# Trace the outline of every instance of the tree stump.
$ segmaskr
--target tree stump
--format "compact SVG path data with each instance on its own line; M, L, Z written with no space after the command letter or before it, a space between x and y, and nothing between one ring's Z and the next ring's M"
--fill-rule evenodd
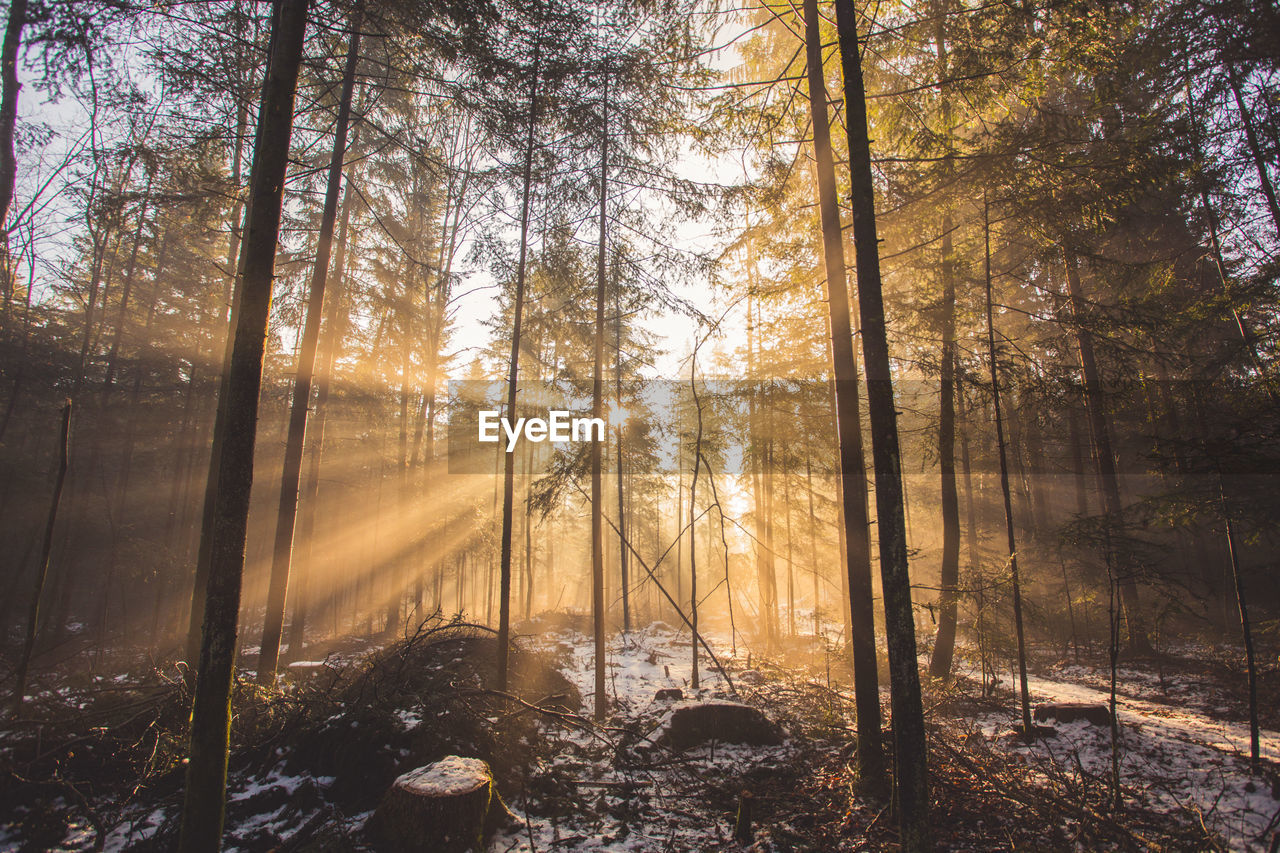
M432 764L412 770L400 776L387 791L369 822L369 830L381 844L380 848L395 853L415 853L426 850L454 853L483 850L486 831L490 823L490 808L500 800L488 765L480 759L449 756Z
M754 795L748 790L744 789L740 794L738 809L735 819L734 837L737 842L745 847L751 845L754 839L754 832L752 828L753 816L753 806Z
M1062 724L1072 723L1078 720L1084 720L1094 725L1105 727L1111 725L1111 715L1107 706L1098 704L1074 703L1045 703L1037 706L1034 711L1034 719L1040 723L1051 718Z
M678 751L712 741L757 745L777 745L783 741L782 730L758 709L744 704L722 700L712 700L675 705L658 739Z

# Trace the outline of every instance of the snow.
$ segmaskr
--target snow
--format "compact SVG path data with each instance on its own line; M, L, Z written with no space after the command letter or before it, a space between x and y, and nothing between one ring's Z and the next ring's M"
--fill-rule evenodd
M229 803L251 799L272 788L281 788L291 795L295 793L299 786L310 777L304 776L287 776L280 774L278 769L259 780L249 780L242 790L231 792L228 798Z
M625 635L614 636L608 643L606 680L612 704L621 712L639 711L653 705L657 689L675 687L683 689L687 697L691 695L692 657L689 635L661 623L654 623ZM530 648L560 653L567 656L562 672L577 688L586 706L592 707L594 695L594 647L591 638L576 632L530 638ZM700 647L699 652L700 687L696 695L725 695L728 687ZM717 649L717 655L723 663L729 656L726 650Z
M552 775L571 779L575 795L593 807L557 817L535 814L519 799L506 802L518 824L498 834L488 849L508 853L532 853L549 850L611 853L718 848L732 844L732 812L709 809L704 802L706 785L732 788L753 771L767 772L794 760L795 745L760 746L714 743L684 751L678 761L619 763L620 744L612 739L615 729L548 729L546 734L564 742L549 760L529 769L530 778ZM700 688L691 690L692 658L689 633L657 623L611 639L608 646L607 677L612 713L648 733L640 741L652 743L663 721L677 708L710 702L740 705L728 693L728 685L699 648ZM578 689L588 710L594 703L594 650L591 637L571 632L528 637L529 646L560 655L562 672ZM687 698L681 702L655 701L658 689L680 687ZM707 638L723 663L732 665L730 650Z
M411 731L423 722L423 718L417 709L399 709L395 713L404 731Z
M1122 731L1122 780L1130 802L1201 823L1222 838L1228 851L1263 851L1280 822L1280 803L1273 799L1268 779L1250 777L1248 766L1249 730L1245 723L1221 719L1225 698L1193 678L1164 676L1137 669L1122 671L1118 718ZM589 732L569 734L573 748L562 751L549 765L573 770L583 781L603 785L634 784L632 789L580 787L580 793L598 794L611 812L627 805L629 799L644 798L640 819L551 820L523 812L519 803L509 804L524 825L501 836L491 849L518 851L557 849L628 853L641 850L697 848L731 832L727 815L702 814L698 823L679 793L679 779L671 772L617 770L611 752L600 749ZM615 715L645 724L651 742L676 709L705 701L734 702L719 674L701 654L702 689L692 692L689 635L659 624L611 639L607 679ZM1081 722L1057 726L1059 736L1029 744L1001 737L1016 725L1015 714L983 715L969 722L1002 748L1016 751L1040 769L1043 780L1084 774L1095 784L1106 780L1110 771L1110 730ZM792 744L777 747L713 744L685 753L684 773L708 781L724 776L737 777L795 755ZM1082 667L1070 667L1029 679L1034 701L1107 704L1106 673ZM590 637L572 633L531 638L536 647L561 653L564 674L579 688L586 708L592 707L594 654ZM1263 761L1280 762L1280 733L1264 729L1260 736ZM768 678L753 670L732 674L736 684L758 684L768 696ZM682 687L688 699L675 703L654 701L658 688ZM723 646L711 643L727 666L739 665ZM532 776L551 769L543 766L530 771Z
M1273 799L1268 779L1250 776L1248 765L1249 733L1247 724L1215 719L1193 701L1168 703L1130 695L1128 676L1121 682L1116 715L1120 725L1120 774L1126 797L1154 810L1188 815L1224 838L1230 851L1264 850L1280 818L1280 803ZM1027 745L1017 739L999 738L999 743L1026 756L1045 775L1085 776L1106 780L1111 772L1110 730L1082 722L1055 725L1059 735ZM1107 705L1108 691L1061 677L1028 676L1032 702L1076 702ZM986 737L996 739L1017 725L1012 717L987 715L975 721ZM1263 761L1280 761L1280 733L1263 729L1259 740ZM1061 669L1057 676L1078 677L1086 675L1079 667ZM1189 696L1193 693L1174 679L1171 694ZM1150 691L1134 690L1150 697Z
M430 765L413 770L398 777L394 785L416 795L434 797L458 796L472 792L492 781L487 764L479 759L454 756L447 757Z
M803 741L765 747L714 742L671 756L654 744L676 710L702 704L754 705L789 727L786 679L805 679L805 674L776 670L767 660L748 670L749 659L733 657L726 641L707 638L743 693L737 696L700 648L700 688L691 689L691 646L688 631L657 624L609 638L606 679L612 718L603 728L541 720L541 730L550 748L528 766L526 779L534 784L528 802L521 787L502 791L517 824L500 832L489 850L516 853L553 850L616 853L732 847L732 809L723 792L738 790L744 777L775 774L800 760ZM1230 851L1262 853L1280 824L1280 809L1268 778L1249 775L1249 731L1226 688L1203 675L1168 675L1128 666L1119 672L1122 782L1127 803L1206 826ZM1065 779L1081 790L1104 787L1110 774L1110 730L1083 722L1056 725L1058 736L1027 743L1006 736L1018 722L1010 699L1008 710L947 721L1026 762L1037 779L1062 791ZM254 849L263 836L288 842L334 778L288 774L284 760L271 770L233 774L228 800L240 810L227 840L228 849ZM594 704L594 649L591 637L571 631L542 633L519 640L528 647L555 655L559 669L581 692L584 716ZM460 796L490 781L488 767L480 759L453 756L399 776L396 785L430 796ZM1108 704L1106 671L1074 664L1029 676L1033 702ZM115 815L102 847L119 851L153 838L176 819L176 805L138 802ZM434 724L434 717L420 706L395 711L404 732ZM77 819L61 849L86 849L97 839L91 826ZM1280 731L1261 732L1261 751L1271 773L1280 762ZM658 689L681 688L684 701L656 701ZM0 823L0 850L17 849L17 842ZM366 814L345 816L345 826L360 827ZM711 791L720 791L720 801L711 803ZM1187 658L1205 650L1187 649ZM303 666L329 665L315 660Z

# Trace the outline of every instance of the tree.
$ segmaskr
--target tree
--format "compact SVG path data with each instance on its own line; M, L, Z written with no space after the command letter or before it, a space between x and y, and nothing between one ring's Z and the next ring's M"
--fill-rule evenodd
M949 206L944 209L941 224L941 266L942 291L940 307L941 339L939 382L938 450L943 533L940 578L939 622L929 671L936 678L950 677L957 628L960 536L959 506L955 466L956 408L956 288L952 238L953 220ZM947 7L944 2L938 7L936 39L938 80L943 88L949 73L946 35ZM950 134L952 121L949 97L944 88L940 94L942 133ZM951 177L952 163L948 153L944 163L944 180Z
M882 745L866 496L867 488L858 395L858 370L853 344L842 235L829 128L817 0L806 0L804 6L809 95L812 118L819 200L830 311L830 335L833 366L843 524L847 546L846 560L853 638L852 656L855 680L859 773L868 790L878 793L886 787Z
M1105 396L1089 324L1090 307L1086 304L1080 280L1077 255L1069 248L1064 248L1064 259L1072 316L1077 325L1076 334L1089 427L1093 442L1099 483L1107 525L1117 525L1121 522L1123 509L1111 440L1111 432L1107 421ZM1118 578L1121 593L1130 649L1139 654L1151 654L1151 649L1142 614L1136 582L1131 574L1126 573ZM1113 560L1115 556L1108 554L1108 561Z
M524 154L520 223L520 244L513 307L511 346L505 415L509 419L515 419L518 388L528 251L532 177L534 160L542 42L541 21L534 38L532 70L528 99L528 125ZM510 606L512 571L512 529L514 506L514 454L509 447L504 455L501 542L500 549L498 656L497 684L500 690L507 689L510 637Z
M247 225L234 311L233 341L214 428L215 446L219 447L211 528L201 533L210 543L210 562L199 663L195 681L180 843L181 852L216 851L221 847L231 714L230 703L239 607L263 357L298 74L301 63L309 0L280 0L273 11L272 43L264 85L250 177Z
M999 467L999 473L1005 520L1007 549L1007 563L1010 575L1018 661L1019 691L1023 736L1029 740L1033 737L1034 729L1032 724L1027 676L1026 650L1023 621L1021 585L1009 479L1009 473L1002 411L993 315L990 231L987 205L984 199L983 219L987 337L990 381Z
M12 713L16 716L20 711L25 698L27 678L36 640L40 617L40 606L48 573L56 521L69 463L69 438L72 403L68 400L62 408L58 444L58 463L52 497L43 539L38 570L28 612L26 634L22 651L16 671L12 707Z
M294 546L294 537L302 462L315 361L339 199L358 59L363 6L358 0L349 17L351 32L341 87L341 93L334 128L334 141L317 243L317 254L309 293L290 411L270 582L257 675L259 683L268 686L274 683L282 635L287 590Z
M608 708L605 673L606 667L603 530L602 440L595 440L591 442L590 467L592 612L594 643L594 716L599 721L605 719ZM606 292L607 278L608 168L608 92L609 78L606 72L603 83L601 119L597 281L595 299L595 320L593 344L592 417L598 419L604 416L603 377Z
M14 192L17 170L14 148L14 134L20 85L17 76L17 59L22 40L22 32L27 20L28 0L11 0L3 44L0 54L0 225L7 237L8 231L7 219Z
M896 768L895 789L898 803L900 832L904 851L920 851L930 849L927 754L911 598L898 435L881 283L865 94L861 65L861 52L852 0L835 0L836 19L844 82L858 294L872 440L881 569L889 653Z

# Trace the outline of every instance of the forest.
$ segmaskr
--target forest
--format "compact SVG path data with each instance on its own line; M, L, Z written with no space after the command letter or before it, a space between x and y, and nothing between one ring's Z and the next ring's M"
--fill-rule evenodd
M1253 851L1280 852L1280 6L1266 0L6 0L0 85L0 851L495 851Z

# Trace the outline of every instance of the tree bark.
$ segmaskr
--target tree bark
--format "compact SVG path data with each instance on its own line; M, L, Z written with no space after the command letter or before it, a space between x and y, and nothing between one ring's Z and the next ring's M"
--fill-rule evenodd
M300 501L302 516L297 538L303 549L299 581L294 596L293 617L291 621L288 642L288 657L297 659L305 645L305 635L311 602L310 584L314 573L312 558L315 526L320 488L320 473L324 450L324 439L334 367L341 345L345 316L342 310L350 217L353 199L352 178L348 177L343 195L341 221L334 264L334 286L329 295L326 315L323 323L324 337L321 367L317 382L316 404L308 433L311 446L306 487Z
M993 320L990 233L988 209L984 198L983 219L984 230L986 315L990 374L1000 478L1006 529L1008 566L1010 571L1018 660L1020 698L1024 737L1030 738L1034 731L1031 715L1026 663L1026 655L1018 560L1003 421Z
M3 249L7 252L7 237L9 230L7 217L15 190L16 178L16 160L14 148L14 139L20 84L17 77L16 65L27 15L28 0L11 0L9 13L0 61L0 228L5 236Z
M220 443L211 529L205 534L211 547L201 647L192 709L190 744L179 847L180 853L216 853L220 846L225 812L225 788L231 715L230 703L248 513L253 470L259 395L294 106L309 0L279 0L273 11L271 46L250 180L249 214L235 309L234 336L225 391L219 402L214 431Z
M137 268L138 255L146 222L146 216L150 200L152 178L149 174L144 195L138 215L138 223L122 288L115 327L113 331L112 343L107 358L103 395L103 408L107 405L115 378L117 361L121 342L127 320L127 312Z
M698 606L696 521L697 517L696 495L701 466L701 450L703 434L703 422L701 402L697 391L696 366L697 351L701 342L696 342L691 359L690 385L697 415L697 423L694 447L694 464L690 488L689 517L690 565L690 615L691 637L691 673L690 686L696 692L700 686L698 651L699 634L698 629L699 610Z
M839 471L842 520L846 544L845 563L849 593L857 727L859 776L870 793L883 792L887 785L881 730L880 703L874 628L874 606L867 498L868 491L861 425L857 360L853 345L849 295L825 88L817 0L804 0L808 77L828 299L835 414L839 453Z
M274 684L282 636L287 592L293 553L302 463L315 362L338 207L358 58L363 7L358 2L350 16L351 35L343 74L341 93L334 131L334 144L328 171L326 191L317 240L317 249L297 365L288 425L271 569L257 673L258 683L267 686Z
M624 492L624 483L623 479L624 459L623 438L625 424L619 414L616 432L616 466L618 521L619 530L625 531ZM615 311L616 315L615 340L616 344L615 359L615 404L622 412L622 319L619 286L615 291ZM623 611L623 628L624 634L631 631L630 586L627 546L620 535L619 540L620 573Z
M513 306L513 325L505 416L514 422L518 389L519 363L526 281L533 155L535 150L535 137L541 40L535 41L534 69L529 98L529 119L522 179L523 191L522 199L520 248ZM498 649L497 685L499 690L506 690L508 678L510 634L510 607L512 572L512 530L514 507L514 454L509 449L504 455L503 506L500 552Z
M787 451L787 444L783 441L782 452L783 506L785 514L787 581L788 636L793 639L796 634L795 607L794 546L792 523L791 501L789 467Z
M938 440L943 542L940 576L939 620L930 667L931 674L938 678L949 678L953 660L958 610L960 526L955 461L955 353L956 295L952 249L953 222L949 206L942 216L941 269L942 286L941 317L942 332L939 401L939 427ZM946 15L939 13L936 26L937 64L939 81L947 79L948 69L945 25ZM941 111L944 135L950 132L951 118L950 104L944 89L941 93ZM951 162L949 152L945 170L947 177L951 176Z
M844 82L858 294L872 442L881 569L890 669L900 841L904 851L923 851L930 848L927 756L905 528L904 493L876 232L874 189L860 51L853 0L836 0L835 7Z
M758 394L752 393L748 402L749 453L751 466L754 539L755 558L765 645L772 647L775 641L777 620L776 605L770 594L770 579L773 569L770 550L767 545L766 524L767 511L762 484L762 459L765 441L760 428ZM754 259L748 242L748 268L750 277L747 310L748 375L758 382L755 336L755 315L750 289L754 288Z
M806 489L808 524L808 535L813 591L813 629L815 638L821 637L821 593L819 563L817 552L817 527L814 503L814 486L812 474L812 448L806 448L805 455Z
M1250 752L1250 769L1255 775L1260 769L1260 732L1256 661L1254 644L1245 588L1239 557L1234 527L1220 472L1218 476L1219 502L1222 513L1228 553L1239 613L1246 656L1247 678L1249 698Z
M607 715L605 621L602 462L602 441L593 439L590 452L591 492L592 608L594 643L594 717L601 722ZM601 169L599 199L599 225L595 322L593 348L592 417L598 419L603 417L603 377L606 276L608 130L608 79L606 75L604 86L601 144Z
M28 613L26 633L21 657L16 670L12 709L12 715L17 716L24 701L28 674L38 632L40 604L47 576L53 543L53 536L59 506L69 464L69 434L72 403L69 399L62 408L59 439L59 460L52 499L45 529L41 553Z
M200 534L196 547L196 563L192 589L191 606L185 646L186 669L184 675L189 688L194 685L196 668L200 652L201 634L209 572L211 540L205 533L213 531L213 511L216 497L217 475L221 453L221 436L215 432L211 439L205 490L202 501ZM248 199L238 193L229 222L228 249L224 289L225 319L228 325L224 343L218 399L226 398L234 338L232 322L237 313L237 303L240 293L235 284L243 269L246 231L249 223ZM249 95L254 75L250 69L245 89L239 100L235 144L231 159L233 183L239 188L243 159L243 141L247 128ZM255 151L261 134L260 126L255 132ZM263 88L267 84L264 72Z
M1121 522L1122 506L1117 475L1105 410L1105 399L1091 333L1087 325L1089 312L1085 302L1079 276L1077 257L1070 248L1063 248L1070 302L1074 320L1077 325L1077 338L1083 376L1086 411L1095 454L1103 501L1103 509L1109 526ZM1128 628L1129 650L1139 654L1150 654L1151 650L1140 608L1139 594L1133 578L1126 573L1119 576L1123 612Z

